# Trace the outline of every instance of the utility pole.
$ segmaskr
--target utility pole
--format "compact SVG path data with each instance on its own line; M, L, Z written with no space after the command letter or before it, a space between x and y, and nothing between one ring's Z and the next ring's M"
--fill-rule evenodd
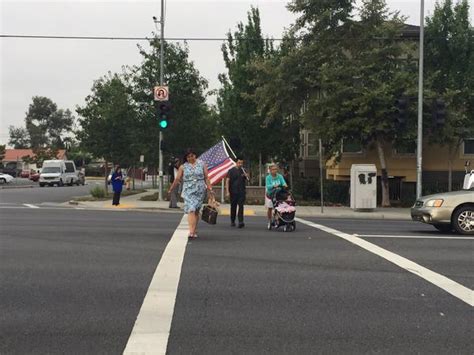
M159 85L162 86L164 85L164 0L161 0L161 9L160 22L159 20L160 26L160 81ZM158 191L158 198L161 202L163 199L163 155L162 148L163 134L160 128L159 135L159 166L158 168L159 172ZM153 17L156 25L157 22L156 17Z
M418 118L417 141L417 174L416 195L417 199L421 197L422 193L422 158L423 136L423 82L424 60L424 0L421 0L420 9L420 30L419 53L419 71L418 94Z

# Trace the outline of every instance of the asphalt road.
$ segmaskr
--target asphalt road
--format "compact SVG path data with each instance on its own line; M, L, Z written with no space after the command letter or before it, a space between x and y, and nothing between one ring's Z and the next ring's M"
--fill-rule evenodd
M442 289L370 252L333 235L299 223L296 232L266 231L264 218L247 218L245 229L230 228L225 217L219 217L218 226L200 225L200 239L187 243L167 349L169 354L263 354L366 353L473 354L472 307ZM179 214L63 209L2 208L1 211L0 340L0 354L122 354L156 267L181 218ZM363 235L363 239L399 254L471 288L473 283L472 239L440 239L448 236L433 232L429 226L401 221L349 220L318 220L314 222L348 233ZM427 236L438 239L420 239Z
M43 203L60 203L68 201L73 197L87 195L92 187L98 185L102 185L103 181L92 181L87 183L87 185L81 186L45 187L41 188L37 186L33 188L22 188L0 189L0 203L6 204Z

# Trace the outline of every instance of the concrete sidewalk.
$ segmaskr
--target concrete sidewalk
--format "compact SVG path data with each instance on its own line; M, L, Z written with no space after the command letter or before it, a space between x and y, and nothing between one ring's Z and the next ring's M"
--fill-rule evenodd
M403 220L411 220L410 212L410 208L379 208L370 212L363 212L355 211L347 207L324 207L324 212L321 212L321 206L297 206L297 217L304 217L336 218L349 219L380 219ZM105 201L84 201L76 202L72 201L66 204L73 204L79 207L89 209L126 210L156 211L174 213L182 213L182 202L179 209L169 209L169 201L141 201L140 197L152 194L156 190L149 190L147 192L121 198L121 202L119 206L112 206L111 200ZM261 205L245 205L245 216L266 216L266 208ZM220 214L224 216L229 215L230 207L227 203L220 206Z

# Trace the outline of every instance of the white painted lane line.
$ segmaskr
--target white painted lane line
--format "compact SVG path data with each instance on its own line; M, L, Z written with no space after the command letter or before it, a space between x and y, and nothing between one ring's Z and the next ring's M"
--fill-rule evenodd
M461 300L474 307L474 291L442 275L432 271L412 261L378 246L358 237L318 224L299 218L296 219L298 221L311 227L319 229L327 233L332 234L348 241L389 261L406 270L420 277L437 286Z
M166 354L167 345L170 332L178 286L187 242L188 229L187 216L185 215L176 229L167 246L156 269L125 349L123 354L127 355L136 354Z
M465 237L457 236L426 236L418 235L414 236L394 235L368 235L352 234L356 237L367 238L391 238L412 239L444 239L465 240L474 240L474 237L470 237L466 236Z
M25 206L31 208L38 208L40 207L30 204L22 204Z

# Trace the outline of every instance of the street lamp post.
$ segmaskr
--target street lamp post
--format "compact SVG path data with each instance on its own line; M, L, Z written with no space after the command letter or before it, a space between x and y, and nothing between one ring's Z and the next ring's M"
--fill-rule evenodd
M416 196L418 198L420 198L422 194L422 155L423 133L423 85L424 51L424 0L421 0L420 9L420 32L419 55L419 70L418 93L418 118L417 141L417 173Z

